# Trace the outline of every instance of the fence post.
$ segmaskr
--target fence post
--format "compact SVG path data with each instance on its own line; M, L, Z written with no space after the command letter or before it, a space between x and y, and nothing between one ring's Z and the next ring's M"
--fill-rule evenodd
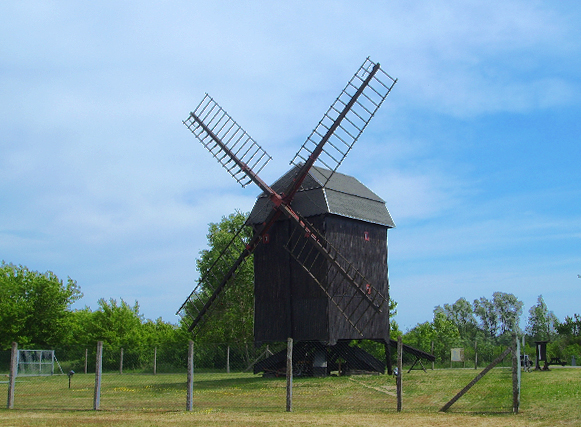
M230 347L228 344L227 348L226 363L226 373L229 374L230 372Z
M431 354L434 355L434 341L431 341ZM436 360L432 361L432 370L434 370L435 366L435 361Z
M157 347L154 347L154 353L153 370L153 374L156 375L157 371L156 367L157 363Z
M15 381L17 374L18 345L15 341L14 343L13 341L11 351L11 357L9 379L9 384L7 402L7 409L14 409L15 385Z
M84 369L84 373L87 374L88 370L88 348L86 348L85 351L85 360Z
M119 370L119 374L122 374L123 372L123 362L124 350L122 347L120 350L120 359Z
M102 360L103 344L102 340L97 342L96 363L95 383L94 396L94 401L93 410L99 410L100 406L101 377L102 375Z
M293 365L292 361L293 357L293 339L289 337L287 343L287 353L286 376L287 383L286 387L287 389L286 410L288 412L292 412L292 392L293 372L292 365Z
M186 411L193 411L193 388L194 366L194 343L191 339L189 342L188 352L187 373L187 394Z
M403 347L402 336L400 335L397 342L397 373L396 380L397 402L397 412L401 412L402 408L402 369Z
M520 402L521 374L520 363L520 344L518 336L515 332L513 335L514 347L512 357L512 377L513 399L513 413L518 414L519 410Z
M474 369L477 369L478 359L477 346L477 342L476 339L474 344L475 352L475 362L474 360L475 365Z

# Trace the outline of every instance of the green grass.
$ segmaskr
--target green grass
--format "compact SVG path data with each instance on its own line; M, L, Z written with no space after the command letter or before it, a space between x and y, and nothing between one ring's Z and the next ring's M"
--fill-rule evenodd
M94 374L74 374L69 390L67 376L18 377L14 410L0 409L0 425L58 425L62 427L83 424L110 425L289 425L294 424L339 425L385 425L397 421L397 425L479 425L581 425L581 368L555 368L548 372L522 373L521 413L512 415L512 386L510 369L498 368L490 372L444 414L437 411L472 379L481 370L465 369L452 369L405 372L403 379L403 413L396 413L395 380L388 376L368 376L309 378L295 378L293 392L293 414L286 413L286 382L284 378L263 378L251 374L199 373L195 375L194 396L194 411L186 413L186 376L182 374L145 375L141 374L103 374L100 411L93 412ZM0 382L0 396L7 396L7 384Z

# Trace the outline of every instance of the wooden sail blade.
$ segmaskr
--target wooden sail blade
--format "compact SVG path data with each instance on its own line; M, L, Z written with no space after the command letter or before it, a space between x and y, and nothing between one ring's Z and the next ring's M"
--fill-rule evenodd
M243 188L251 182L255 182L264 190L262 181L256 176L271 159L264 149L258 144L233 120L231 116L210 97L207 93L202 101L183 123L196 137L202 144Z
M198 283L176 313L183 318L189 317L191 323L188 331L199 330L200 325L207 320L217 300L223 292L225 288L233 278L252 253L261 237L257 232L249 242L244 241L242 232L247 225L242 225L234 235L230 241L220 253L208 269L202 273Z
M292 230L285 247L289 253L315 281L355 330L362 335L364 330L375 314L381 313L388 300L377 288L372 285L354 265L349 262L305 219L295 213L287 215L291 220Z
M360 136L397 81L382 70L379 64L372 62L368 57L325 114L317 126L309 136L290 163L296 165L300 165L306 174L314 162L331 171L326 178L328 180L341 164Z

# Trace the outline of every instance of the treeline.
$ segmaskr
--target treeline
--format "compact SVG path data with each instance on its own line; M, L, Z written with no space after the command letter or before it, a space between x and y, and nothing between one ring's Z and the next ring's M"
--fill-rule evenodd
M126 359L136 368L151 362L153 348L157 349L159 359L176 366L185 363L188 342L192 337L185 324L172 324L159 319L154 321L147 319L140 313L138 303L131 305L124 301L100 299L96 311L86 307L80 310L72 310L71 305L82 297L81 288L69 277L65 283L51 272L42 273L1 261L0 267L0 350L8 350L13 342L17 342L20 348L57 349L66 353L69 360L84 358L84 348L94 348L96 341L103 341L112 359L103 363L114 365L119 349L123 348ZM440 363L450 362L450 348L463 347L470 359L476 345L480 360L492 360L500 347L510 345L512 332L524 333L526 340L525 352L534 356L534 341L549 341L548 352L550 357L557 357L570 362L571 356L581 356L581 315L567 316L561 323L548 308L541 295L535 305L529 308L525 331L520 331L519 326L524 304L514 295L495 291L490 299L482 297L471 303L462 297L453 303L435 307L432 321L422 323L403 334L404 342L427 352L433 351ZM198 343L224 343L240 356L241 363L248 364L260 350L253 347L253 303L253 271L249 268L236 277L237 283L226 292L212 318L195 338ZM244 216L238 213L211 225L208 236L210 250L202 251L198 268L210 262L219 246L218 241L226 240ZM210 346L198 349L206 367L223 358L223 350L215 350ZM397 323L391 319L392 339L400 334ZM395 314L396 303L390 300L390 311Z
M99 299L97 310L92 311L89 307L79 310L72 310L71 305L83 296L78 284L69 277L66 284L51 272L42 273L32 271L25 267L1 262L0 269L0 349L9 349L12 342L17 342L21 348L46 348L93 345L97 341L102 341L108 346L133 348L144 346L152 346L184 339L187 344L187 332L179 326L164 322L161 318L154 321L145 318L139 311L139 306L137 302L132 306L124 301Z
M581 317L577 314L565 317L564 321L560 322L553 312L549 310L542 296L538 297L536 304L529 308L524 332L520 327L523 304L515 295L496 291L490 299L483 297L475 300L471 303L462 297L452 304L439 305L434 308L432 321L419 324L403 335L404 342L422 350L431 352L433 342L435 356L440 363L450 363L450 349L456 347L465 349L466 358L473 360L476 351L480 360L492 360L500 351L499 347L512 345L512 334L516 333L525 337L525 346L522 352L535 357L535 341L549 341L547 347L548 357L561 359L570 363L573 356L577 357L581 356Z
M104 346L103 369L114 369L119 366L119 355L122 348L126 369L150 369L155 348L159 371L178 368L186 366L188 343L192 336L186 323L174 324L165 322L160 318L154 321L144 317L137 302L132 305L123 300L100 299L95 311L88 307L76 310L71 309L72 304L83 296L79 285L69 277L65 283L52 272L42 273L2 261L0 265L0 350L10 350L12 342L17 342L20 349L56 349L58 359L77 362L74 367L79 370L88 352L91 366L97 341L102 341ZM206 332L197 337L196 342L210 344L196 347L196 360L202 365L209 368L222 365L227 347L213 344L224 343L231 346L232 357L246 366L258 350L253 348L252 341L242 334L238 338L219 334L220 329L207 328ZM224 324L223 318L219 324Z

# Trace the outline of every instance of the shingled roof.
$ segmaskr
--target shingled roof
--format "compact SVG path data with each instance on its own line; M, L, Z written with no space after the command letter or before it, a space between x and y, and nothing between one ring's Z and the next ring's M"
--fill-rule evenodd
M384 201L377 195L355 178L335 172L327 182L326 178L331 172L327 170L313 166L293 200L291 207L305 217L309 217L324 214L331 214L381 225L391 228L395 227L394 223ZM253 224L263 223L271 208L270 202L265 192L259 196L247 222ZM287 188L297 174L299 167L295 166L275 182L272 186L273 190L280 194Z

